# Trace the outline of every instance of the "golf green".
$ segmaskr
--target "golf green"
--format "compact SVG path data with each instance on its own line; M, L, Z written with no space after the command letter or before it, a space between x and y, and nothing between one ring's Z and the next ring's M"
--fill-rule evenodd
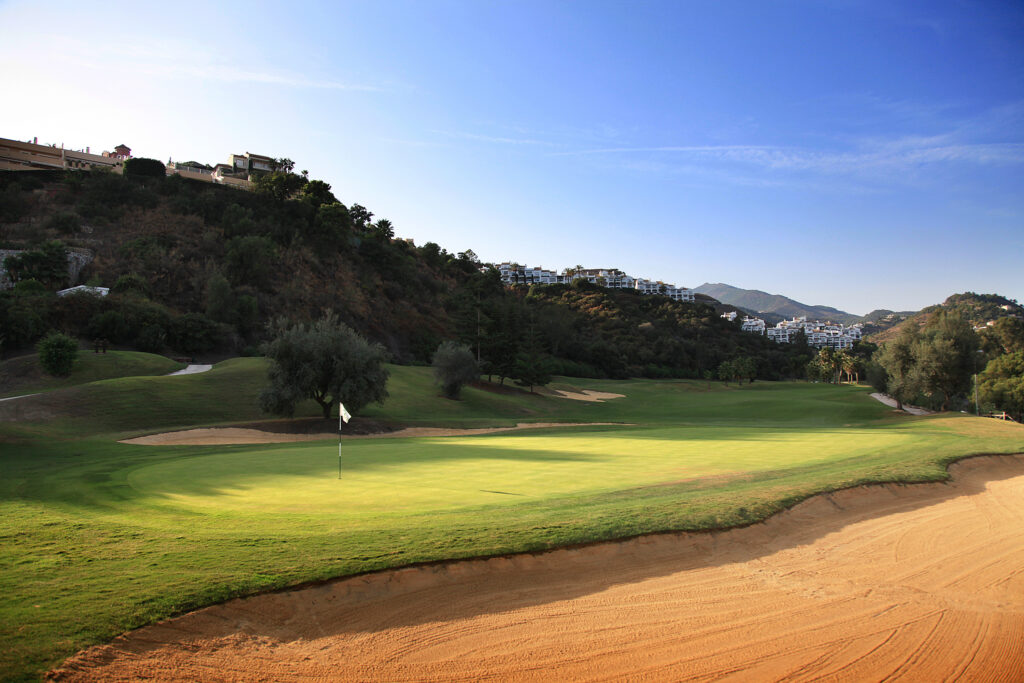
M145 446L116 443L124 435L260 417L254 406L264 367L257 359L236 359L201 375L107 380L51 392L5 408L10 419L0 422L0 453L5 475L0 482L0 665L8 678L32 678L80 648L104 641L128 629L229 598L317 580L421 562L535 550L671 530L704 530L754 523L814 493L871 482L942 481L947 463L972 454L1024 452L1024 428L956 414L915 417L897 414L869 397L867 389L849 386L759 383L740 387L701 382L571 380L576 387L626 395L603 403L587 403L519 392L468 389L460 402L439 399L426 368L392 368L391 399L363 413L391 424L506 425L518 422L616 422L616 426L561 427L470 436L345 439L339 480L337 440L246 446Z

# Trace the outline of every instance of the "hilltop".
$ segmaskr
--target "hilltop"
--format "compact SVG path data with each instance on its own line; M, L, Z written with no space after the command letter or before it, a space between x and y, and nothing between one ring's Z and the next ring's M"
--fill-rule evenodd
M865 326L865 334L871 334L871 342L880 343L895 338L904 327L910 325L923 328L933 314L940 310L958 315L977 328L990 326L1000 319L1014 317L1024 319L1024 308L1015 300L996 294L980 294L972 292L952 294L940 304L927 307L916 313L890 314L888 321L882 317L883 327L876 331ZM885 327L884 322L892 323ZM895 320L901 316L903 320Z
M764 291L743 289L722 283L704 283L693 290L713 297L720 301L749 311L764 319L771 325L781 319L805 316L810 320L831 321L847 325L862 321L862 317L829 306L805 304L779 294L770 294Z

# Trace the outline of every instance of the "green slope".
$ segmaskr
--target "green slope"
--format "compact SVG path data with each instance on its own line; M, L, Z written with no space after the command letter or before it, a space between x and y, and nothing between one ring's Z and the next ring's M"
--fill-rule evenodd
M36 354L25 355L0 362L0 397L6 397L53 390L111 378L133 376L166 375L186 366L163 356L133 351L109 351L100 355L89 351L81 351L69 377L60 378L47 375L40 365Z

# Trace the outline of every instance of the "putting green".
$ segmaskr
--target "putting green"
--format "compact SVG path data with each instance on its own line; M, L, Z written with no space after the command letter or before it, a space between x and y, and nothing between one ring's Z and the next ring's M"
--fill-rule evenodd
M636 428L552 430L543 434L348 441L343 446L342 479L338 480L338 448L332 441L284 447L194 447L195 455L134 468L126 478L140 498L202 513L253 515L262 518L269 514L300 515L329 514L333 518L390 512L448 510L477 505L511 505L558 496L616 490L727 474L760 472L855 458L885 450L897 450L916 439L905 431L881 430L870 434L854 429L803 431L780 429L743 429L719 427L650 429Z

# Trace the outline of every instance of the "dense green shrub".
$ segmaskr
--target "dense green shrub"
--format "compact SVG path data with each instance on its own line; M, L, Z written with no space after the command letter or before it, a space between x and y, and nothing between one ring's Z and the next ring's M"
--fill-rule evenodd
M193 354L205 352L217 347L224 338L221 328L213 321L201 314L195 313L189 313L173 319L168 330L168 341L172 347L184 353Z
M44 224L44 228L57 231L63 234L73 234L79 230L81 223L81 218L76 214L69 212L58 212L48 218Z
M135 273L120 275L111 289L112 292L117 293L136 292L145 296L148 295L149 289L148 281L142 276Z
M24 251L18 254L7 257L4 262L10 279L15 282L31 279L37 280L49 288L56 289L64 285L68 278L68 264L67 249L62 242L55 240L44 243L38 248Z
M122 312L115 310L108 310L94 316L89 322L87 330L88 337L95 339L99 338L115 343L123 343L130 340L132 331Z
M143 328L137 337L135 345L139 350L154 353L159 353L163 351L167 344L167 335L165 330L162 326L155 324L150 324Z
M29 278L18 282L13 288L12 291L15 295L20 297L46 295L49 291L40 281L34 278Z
M433 371L436 382L441 386L443 395L451 399L458 399L462 387L466 384L476 380L479 376L479 370L472 352L467 346L450 341L445 341L440 344L435 353L432 360Z
M123 172L125 177L132 178L164 178L166 175L166 166L158 160L154 159L140 157L127 159L123 165Z
M17 349L26 347L39 338L46 330L48 325L40 307L36 305L36 300L32 298L6 296L0 302L0 341L5 349Z
M63 377L70 374L78 355L78 345L76 340L62 333L52 332L36 345L40 363L45 372L54 376Z
M226 259L227 273L231 280L238 284L246 284L259 288L267 286L275 272L279 267L277 248L273 241L267 237L255 235L232 238L228 244Z

